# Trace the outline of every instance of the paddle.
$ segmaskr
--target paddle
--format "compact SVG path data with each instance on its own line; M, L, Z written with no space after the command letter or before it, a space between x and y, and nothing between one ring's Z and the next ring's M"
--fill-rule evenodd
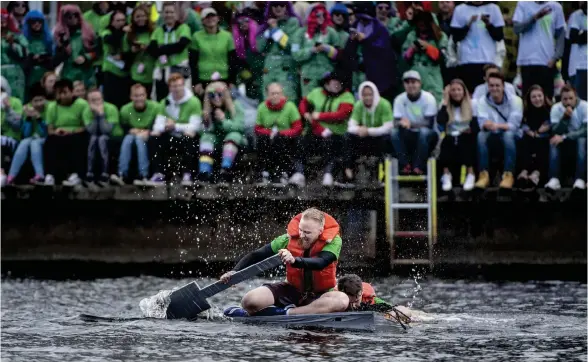
M180 319L184 318L190 320L196 319L198 314L211 308L206 299L223 291L230 287L255 276L260 273L276 267L282 264L280 256L275 255L241 270L232 275L227 283L219 281L200 289L196 282L192 282L174 291L170 295L171 301L166 310L166 319Z

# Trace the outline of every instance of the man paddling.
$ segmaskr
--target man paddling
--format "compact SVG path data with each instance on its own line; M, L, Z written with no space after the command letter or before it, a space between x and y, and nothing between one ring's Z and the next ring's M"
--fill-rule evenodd
M346 310L349 304L348 294L333 290L336 285L336 268L342 244L342 240L339 234L339 225L333 217L317 209L311 208L296 216L288 224L287 233L278 237L271 242L243 257L232 270L221 276L220 281L228 282L232 274L272 255L279 254L286 267L286 282L266 284L247 293L242 300L242 308L232 307L225 310L225 315L233 317L278 315L315 314L342 312Z

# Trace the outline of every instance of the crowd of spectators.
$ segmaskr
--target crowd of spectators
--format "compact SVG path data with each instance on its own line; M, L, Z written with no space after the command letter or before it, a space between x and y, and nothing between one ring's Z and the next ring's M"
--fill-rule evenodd
M24 183L73 186L86 183L161 185L179 178L182 184L243 181L242 154L255 151L254 182L305 185L314 156L320 156L318 175L324 186L356 184L356 160L365 155L397 157L401 174L426 174L426 159L438 156L444 192L461 182L465 191L490 187L497 171L501 173L500 189L540 187L557 190L565 180L561 169L572 163L573 188L586 189L587 89L586 2L579 2L567 18L560 2L518 2L510 19L495 2L388 2L163 2L161 10L152 2L93 2L90 10L83 12L77 4L60 5L56 26L50 30L44 13L28 9L27 2L13 1L1 10L1 84L2 186ZM503 65L507 54L503 30L509 25L518 36L517 75L512 83L505 80Z

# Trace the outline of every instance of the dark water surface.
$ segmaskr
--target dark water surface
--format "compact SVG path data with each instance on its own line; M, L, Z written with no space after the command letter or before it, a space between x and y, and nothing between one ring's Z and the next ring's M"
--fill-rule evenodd
M406 334L382 321L375 333L296 331L284 329L242 325L218 319L198 322L146 320L123 323L85 323L76 317L81 313L114 316L140 316L139 301L164 289L171 289L187 281L148 277L86 281L51 281L3 279L2 284L1 307L1 361L255 361L378 361L395 360L410 361L451 360L503 361L517 359L528 361L587 361L586 335L587 331L586 284L574 282L510 282L500 283L429 279L417 283L410 279L385 278L374 281L377 294L395 303L408 304L427 313L432 320L415 324ZM243 293L265 281L258 279L234 288L212 299L217 317L223 307L238 303Z

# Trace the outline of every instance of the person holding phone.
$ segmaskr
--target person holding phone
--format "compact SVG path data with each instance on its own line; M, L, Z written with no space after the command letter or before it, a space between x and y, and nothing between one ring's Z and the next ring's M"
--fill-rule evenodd
M554 94L554 78L556 74L556 62L563 56L565 37L564 29L565 25L565 20L561 4L554 1L544 2L530 1L528 2L518 2L513 16L514 30L519 36L519 44L517 60L517 64L521 69L523 88L523 94L526 94L532 85L537 84L543 88L547 97L551 100Z

